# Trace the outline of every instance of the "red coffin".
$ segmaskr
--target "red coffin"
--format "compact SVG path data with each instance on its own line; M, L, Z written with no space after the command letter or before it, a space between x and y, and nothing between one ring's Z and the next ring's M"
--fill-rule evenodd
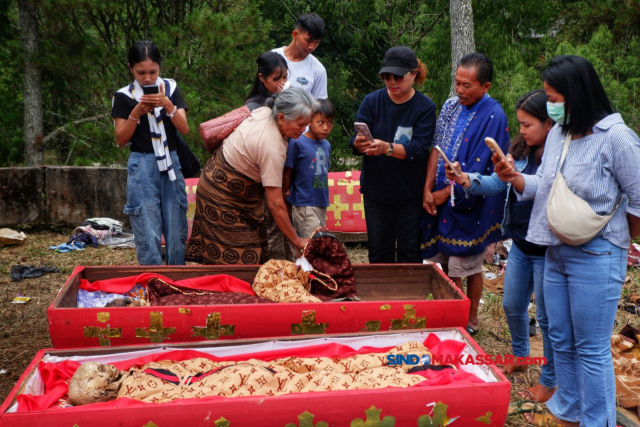
M228 274L251 283L260 266L182 266L76 267L47 312L53 347L58 348L133 345L255 338L315 334L331 334L448 327L463 327L467 325L470 301L435 265L406 264L381 265L354 264L357 290L363 301L312 303L224 305L174 307L77 308L77 295L80 278L91 282L146 273L157 273L176 280L209 275Z
M327 210L327 228L332 231L346 233L366 233L366 226L363 200L360 191L360 171L349 171L347 172L330 172L328 180L329 188L329 198L331 205ZM188 240L191 234L196 205L196 198L198 178L185 179L188 208L187 216L188 224Z
M29 412L8 412L16 402L16 396L25 391L28 380L36 373L37 365L45 355L65 357L72 356L101 356L136 350L161 349L161 345L152 346L111 348L105 349L40 350L0 408L0 425L7 427L47 426L51 427L118 426L144 427L187 426L209 426L224 427L257 426L299 427L308 426L396 427L413 426L502 426L506 420L510 394L510 384L501 373L492 366L474 367L482 370L487 382L471 384L452 383L445 385L402 388L385 388L373 390L350 390L292 394L277 396L247 396L215 400L193 399L157 404L143 403L134 407L124 405L106 408L96 408L91 405L80 407L58 408ZM461 327L447 330L417 330L407 336L424 338L431 332L452 334L466 343L465 353L484 355L482 350ZM269 340L241 340L230 342L214 342L172 346L177 349L188 348L204 351L215 351L215 347L262 343ZM383 344L395 335L380 333L377 338ZM339 336L326 336L324 341L330 342ZM287 340L307 340L313 337L298 337ZM362 337L371 334L356 334Z

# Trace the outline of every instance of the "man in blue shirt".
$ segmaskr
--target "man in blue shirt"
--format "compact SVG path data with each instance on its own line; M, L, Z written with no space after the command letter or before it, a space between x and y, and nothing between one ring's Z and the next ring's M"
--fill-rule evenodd
M445 176L444 162L436 150L432 150L429 158L424 193L423 207L429 214L424 219L422 245L423 257L442 264L445 271L458 286L462 288L462 278L467 277L467 294L471 302L467 331L474 335L478 329L478 310L483 284L481 271L484 251L487 245L501 239L500 226L502 219L505 194L489 197L472 195L466 196L463 188L450 183ZM437 123L434 144L439 146L451 161L458 161L465 172L475 172L485 175L492 173L491 152L484 142L485 137L493 137L505 153L509 145L509 138L507 118L500 104L488 95L493 73L492 61L485 55L474 52L463 56L458 63L455 80L456 97L448 99L443 106Z

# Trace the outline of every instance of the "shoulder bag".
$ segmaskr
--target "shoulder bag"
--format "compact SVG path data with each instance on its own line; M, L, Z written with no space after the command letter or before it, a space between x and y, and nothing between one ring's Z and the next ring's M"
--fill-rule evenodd
M249 116L251 112L247 106L243 105L242 107L235 109L221 116L200 124L199 130L207 150L211 154L215 151L228 136Z
M562 242L574 246L582 245L595 237L613 216L620 204L622 198L621 196L610 215L598 215L587 202L572 192L567 185L561 171L571 140L571 134L567 133L565 140L559 167L549 195L547 206L547 219L551 230Z

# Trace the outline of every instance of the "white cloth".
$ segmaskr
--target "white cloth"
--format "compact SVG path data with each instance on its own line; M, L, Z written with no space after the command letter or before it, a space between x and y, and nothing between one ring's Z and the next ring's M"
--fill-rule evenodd
M319 60L310 54L302 61L296 62L289 60L284 53L284 47L271 50L281 55L286 60L289 71L289 80L292 86L301 88L309 92L315 97L319 99L324 99L328 98L327 85L327 75L325 67L321 64Z
M174 181L176 177L169 152L168 143L162 119L161 113L162 107L157 107L147 113L152 143L158 167L161 172L167 171L169 176L170 181ZM143 94L143 90L139 83L134 80L134 82L125 87L121 88L118 92L123 93L129 96L139 102ZM158 77L155 84L159 86L163 83L166 96L171 97L177 86L175 80L169 79L163 79ZM166 112L167 115L171 112Z

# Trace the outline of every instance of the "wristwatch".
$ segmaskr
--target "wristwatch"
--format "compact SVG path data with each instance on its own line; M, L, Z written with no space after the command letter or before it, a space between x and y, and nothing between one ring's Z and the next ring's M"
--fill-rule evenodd
M392 156L394 151L393 144L394 143L389 143L389 147L386 153L386 156L390 157Z

